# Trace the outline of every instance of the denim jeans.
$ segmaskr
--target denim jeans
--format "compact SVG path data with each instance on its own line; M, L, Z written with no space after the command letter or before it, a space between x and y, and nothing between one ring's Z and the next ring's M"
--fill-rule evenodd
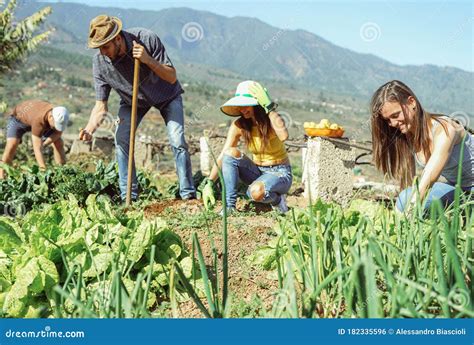
M246 156L242 155L239 159L227 154L224 154L222 162L222 171L226 192L226 207L235 207L237 198L237 191L239 180L248 186L256 182L263 182L265 191L263 200L260 200L261 203L267 203L272 205L276 205L280 202L282 194L286 194L290 189L292 182L292 174L290 165L258 166ZM249 187L247 190L247 196L253 200Z
M165 122L167 128L168 138L175 158L176 166L180 189L180 196L184 198L195 196L196 192L193 181L190 157L184 135L184 119L182 97L178 96L164 107L159 110ZM131 106L126 104L121 104L118 115L119 121L115 134L116 154L119 170L119 182L121 193L121 198L125 200L126 196L128 173L129 145L129 141L131 126ZM132 181L132 199L138 198L138 185L135 168L135 162L133 162ZM143 118L150 108L137 108L137 129Z
M12 115L10 115L6 128L6 138L13 138L20 139L20 143L24 134L31 131L31 126L25 124ZM44 141L57 131L51 128L42 133L42 141Z
M449 206L450 204L454 202L455 190L455 186L445 183L439 182L433 183L433 185L428 194L426 195L423 206L425 212L429 210L433 200L440 200L442 205L445 207ZM401 192L397 198L396 205L397 209L403 212L410 201L413 193L413 188L409 187ZM474 193L474 188L470 187L464 188L462 190L465 194Z

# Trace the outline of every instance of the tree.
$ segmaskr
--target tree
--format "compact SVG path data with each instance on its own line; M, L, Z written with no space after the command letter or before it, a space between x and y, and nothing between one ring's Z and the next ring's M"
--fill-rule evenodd
M39 44L43 41L51 34L50 30L37 34L33 34L36 30L44 21L48 15L52 12L51 7L46 7L16 23L14 19L13 13L17 5L17 0L11 0L0 14L0 75L12 69L14 64L36 49ZM5 0L0 0L0 6L4 6Z
M45 40L51 33L50 29L38 34L33 34L43 22L48 15L52 12L51 7L46 7L28 17L23 19L19 22L15 22L13 13L17 6L17 0L10 0L5 7L5 0L0 0L0 8L4 9L0 12L0 76L12 70L15 64L20 61L36 49L41 42ZM3 112L6 107L5 103L0 102L0 112Z

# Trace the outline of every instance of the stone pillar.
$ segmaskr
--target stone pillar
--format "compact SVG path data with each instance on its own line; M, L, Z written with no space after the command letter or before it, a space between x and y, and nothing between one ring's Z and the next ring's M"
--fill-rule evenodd
M153 151L153 147L152 143L143 142L138 139L135 144L135 159L136 167L148 170L155 170L158 164L154 162Z
M221 152L226 138L210 138L206 136L200 137L200 168L201 172L204 176L208 176L214 164L214 156L216 160Z
M200 168L201 172L204 176L208 176L209 175L212 168L212 157L210 153L210 149L208 141L210 139L206 137L200 137Z
M307 174L306 169L306 160L307 148L303 148L301 149L302 159L302 181L301 181L303 188L306 186L306 178Z
M113 137L108 138L106 137L94 137L92 145L92 151L93 151L104 154L106 156L114 157L114 151L115 145Z
M85 153L89 153L91 152L92 144L91 142L87 142L79 140L80 139L75 139L72 144L71 149L69 154L72 155L80 154Z
M303 151L303 178L305 191L304 196L309 201L314 202L319 198L326 202L335 202L344 206L348 204L353 194L352 173L355 160L355 150L348 145L343 143L336 143L320 137L309 138L307 144L307 149Z

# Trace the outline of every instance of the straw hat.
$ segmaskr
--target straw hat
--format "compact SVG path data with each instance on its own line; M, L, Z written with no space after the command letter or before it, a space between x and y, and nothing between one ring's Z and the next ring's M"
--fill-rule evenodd
M119 18L105 15L100 15L91 20L90 25L89 31L88 46L93 49L98 48L107 43L113 39L119 34L122 29L122 23Z

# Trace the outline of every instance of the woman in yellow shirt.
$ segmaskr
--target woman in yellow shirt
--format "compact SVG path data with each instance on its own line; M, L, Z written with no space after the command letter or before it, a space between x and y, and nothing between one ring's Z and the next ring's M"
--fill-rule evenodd
M288 211L285 198L285 194L289 191L292 181L292 175L291 166L285 146L283 142L288 139L288 131L284 121L275 110L275 105L271 100L266 89L256 82L252 81L244 81L238 85L235 95L221 107L221 111L228 116L238 117L230 126L224 147L205 184L203 191L203 200L206 208L215 203L213 185L218 176L218 168L222 169L226 193L226 205L228 214L236 211L237 189L239 180L248 185L247 195L254 201L269 204L279 212L284 213ZM252 154L252 159L243 154L237 147L241 139Z

